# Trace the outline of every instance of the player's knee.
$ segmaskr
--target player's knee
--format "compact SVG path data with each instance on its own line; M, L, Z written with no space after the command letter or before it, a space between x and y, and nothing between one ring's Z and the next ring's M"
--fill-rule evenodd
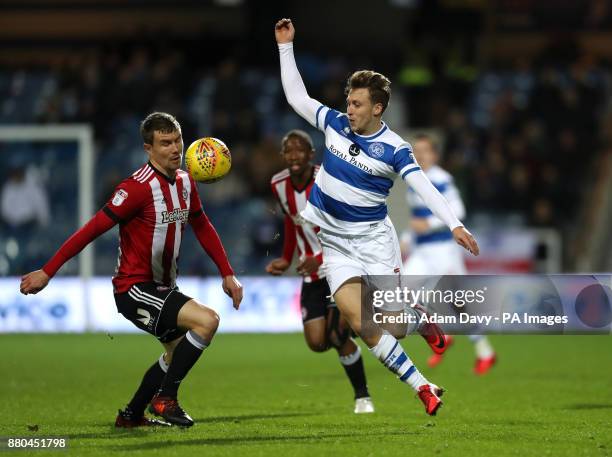
M192 330L202 337L210 341L216 332L218 328L220 322L220 318L218 314L213 310L209 308L203 308L191 329Z
M327 351L329 348L329 346L326 341L322 340L316 340L314 341L307 341L307 344L310 350L311 350L318 353Z
M328 350L330 346L324 335L316 335L306 334L306 341L307 345L311 351L319 353L320 352L324 352Z

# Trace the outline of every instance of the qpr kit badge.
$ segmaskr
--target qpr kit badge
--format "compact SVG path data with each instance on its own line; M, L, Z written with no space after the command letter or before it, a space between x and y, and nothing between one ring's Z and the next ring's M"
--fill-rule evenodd
M369 155L375 158L381 158L384 154L384 146L382 143L378 142L374 142L369 145L368 150Z

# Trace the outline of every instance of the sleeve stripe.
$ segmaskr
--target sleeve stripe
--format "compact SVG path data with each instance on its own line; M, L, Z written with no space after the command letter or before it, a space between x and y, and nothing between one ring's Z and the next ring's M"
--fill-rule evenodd
M418 165L413 162L404 166L399 172L399 174L403 176L404 173L408 170L412 168L419 168Z
M406 171L406 172L402 174L402 179L403 179L409 174L415 171L418 171L422 169L420 167L416 167L411 169L410 169Z
M319 115L324 106L322 103L321 105L318 109L315 116L316 120L316 128L319 129Z
M123 222L121 218L112 211L108 206L104 206L103 209L104 213L114 221L117 223L119 223Z

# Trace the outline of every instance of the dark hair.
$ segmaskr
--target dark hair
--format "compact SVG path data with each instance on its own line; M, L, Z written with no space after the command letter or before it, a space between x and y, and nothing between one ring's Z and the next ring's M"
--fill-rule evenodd
M361 88L367 88L369 92L373 104L379 103L382 104L383 112L387 108L391 94L390 81L389 79L380 73L369 70L361 70L355 72L348 78L345 90L345 95L348 95L350 90Z
M435 152L439 154L440 152L440 146L438 141L432 136L428 134L424 133L420 133L416 135L415 134L414 141L412 142L416 143L418 141L427 141Z
M153 112L146 117L141 123L140 128L140 133L145 144L153 144L154 138L154 132L157 131L163 133L181 132L181 126L174 116L170 114L162 112Z
M301 141L306 145L309 150L313 150L314 148L312 139L308 133L299 129L295 129L290 131L285 135L281 141L281 151L284 151L286 144L290 138L296 138Z

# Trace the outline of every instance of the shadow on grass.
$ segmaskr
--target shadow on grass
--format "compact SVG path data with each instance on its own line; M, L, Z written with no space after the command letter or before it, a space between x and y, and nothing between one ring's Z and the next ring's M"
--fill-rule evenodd
M189 430L175 427L134 428L130 429L116 428L108 422L96 423L89 425L103 429L99 432L79 433L69 433L64 436L72 439L126 439L149 436L156 433L174 430ZM228 416L213 416L195 419L196 424L228 422L239 423L243 421L263 419L272 419L311 416L315 413L273 413L271 414L256 414Z
M567 405L562 409L575 410L589 410L608 409L612 409L612 404L583 403L579 403L577 404L573 404Z
M193 420L197 423L206 423L229 422L238 422L251 420L264 419L270 419L285 418L296 417L313 416L315 413L275 413L271 414L255 414L247 415L225 416L218 416L204 417Z
M127 444L116 446L99 446L111 451L119 451L124 452L129 451L157 450L170 447L174 448L178 446L191 446L214 445L218 446L247 444L292 442L296 443L312 441L313 442L318 442L322 440L333 440L341 438L348 438L355 439L356 433L326 434L322 432L312 434L297 436L237 436L229 438L213 438L185 439L182 437L176 440L159 442L161 441L133 444ZM382 432L378 433L358 433L359 438L368 437L373 438L394 435L398 435L398 432ZM402 432L401 435L417 435L419 432Z

